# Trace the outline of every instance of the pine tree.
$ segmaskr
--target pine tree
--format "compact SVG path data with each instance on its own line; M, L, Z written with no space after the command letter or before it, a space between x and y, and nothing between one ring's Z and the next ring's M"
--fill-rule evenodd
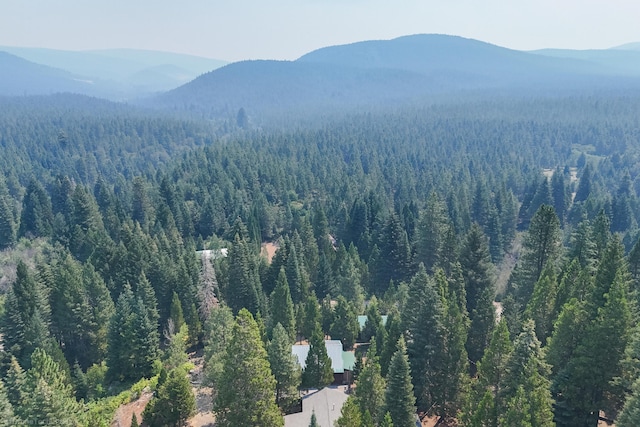
M13 408L8 398L4 384L0 379L0 427L12 427L17 425L17 421L14 417L14 413Z
M23 202L23 206L21 214L20 225L18 235L22 237L24 236L43 237L50 236L52 233L53 216L51 202L44 189L36 180L32 179L27 187Z
M271 330L279 323L286 329L290 342L294 342L296 337L296 326L293 302L292 302L289 285L287 279L284 268L281 268L276 284L276 286L271 296Z
M499 416L505 412L506 403L504 397L506 380L506 368L513 350L513 346L510 340L506 322L503 318L493 331L491 342L482 359L477 366L478 376L473 385L471 396L469 401L470 405L466 412L469 420L466 424L473 427L488 426L497 426Z
M556 298L558 293L558 287L555 274L551 263L548 262L539 280L536 282L531 299L528 304L524 314L525 318L531 318L535 323L535 329L537 338L544 344L548 336L550 335L555 317Z
M364 427L362 423L362 415L359 407L354 398L351 395L345 402L341 410L341 415L339 419L335 423L335 427Z
M582 173L574 199L574 203L582 202L586 200L589 196L591 192L592 180L592 176L591 165L587 164Z
M6 374L3 380L6 388L7 398L14 409L17 414L24 403L25 395L26 374L14 356L11 356Z
M616 275L609 291L605 296L605 304L598 308L594 318L590 316L592 304L588 303L584 315L587 320L583 333L579 335L577 344L564 368L558 370L554 365L554 396L556 400L556 420L559 425L579 425L596 422L596 416L601 409L614 411L622 406L624 394L614 379L622 375L622 361L629 339L631 316L627 298L628 284L624 267ZM558 326L550 344L549 357L550 361L557 360L572 349L561 345L560 337L565 336L570 332L561 327L560 321L569 324L563 312L560 317ZM605 352L593 352L594 345L608 350Z
M381 374L380 364L377 357L373 355L375 349L372 354L367 353L368 357L363 369L358 378L354 395L355 400L359 407L362 414L369 413L374 424L377 425L382 421L383 417L382 409L385 403L385 392L386 384L384 379Z
M315 411L312 411L312 415L310 421L309 427L319 427L315 413Z
M335 294L336 288L333 271L331 267L331 264L324 252L319 257L317 272L314 289L319 298L323 298L328 295Z
M109 291L102 277L96 272L91 264L87 263L83 268L82 273L85 286L87 300L90 307L90 317L89 338L90 348L88 352L87 359L93 364L102 362L105 358L107 353L108 341L109 322L115 311L115 307L110 295Z
M434 273L436 266L440 266L440 262L443 255L447 233L450 226L445 204L436 193L432 193L427 200L425 210L420 216L417 229L416 238L416 260L423 263L428 272Z
M177 293L174 290L172 298L169 313L169 318L173 324L174 330L179 331L185 323L184 314L181 302Z
M616 426L621 427L635 427L640 425L640 378L634 383L631 394L627 398L621 413L619 415L616 420Z
M271 372L266 352L261 341L257 324L248 310L242 309L237 316L232 336L224 356L224 368L221 374L218 386L219 391L214 402L214 411L216 415L216 423L222 427L229 427L249 424L258 427L280 427L284 425L284 420L275 402L276 381Z
M412 281L412 286L420 288L422 292L419 298L411 297L408 301L405 310L415 313L414 317L407 325L407 335L409 339L407 350L412 372L414 372L413 381L419 409L424 410L438 410L445 402L440 401L435 395L444 384L444 376L449 374L441 371L444 367L444 342L445 328L444 324L445 310L441 296L433 280L427 276L426 270L421 263L418 272Z
M284 327L279 322L273 330L273 337L268 346L268 354L271 370L276 380L276 402L281 409L286 412L299 398L298 388L301 381L301 373L300 368L295 358L291 352L291 346L290 337Z
M171 370L168 374L166 381L158 387L155 398L147 405L143 414L143 419L146 424L155 426L180 427L187 425L186 420L196 413L196 401L186 372L181 368Z
M564 223L566 214L570 201L570 196L565 181L565 175L561 172L559 166L554 172L551 181L551 189L553 201L553 206L559 219L561 224Z
M308 296L304 306L304 318L302 328L302 335L307 338L310 337L316 325L321 323L321 316L319 303L314 292Z
M187 425L186 420L196 413L196 400L186 372L183 369L179 368L170 371L165 382L158 386L158 390L154 399L146 407L142 416L145 424L152 425L160 425L170 427L181 427Z
M222 303L221 305L212 311L210 316L205 325L205 339L204 354L205 364L204 373L206 381L217 389L217 383L224 369L223 361L223 357L231 339L234 320L231 309Z
M11 201L9 196L2 193L2 189L0 188L0 250L10 247L16 242L16 226L14 216L10 206ZM0 186L4 183L0 182Z
M31 353L49 338L49 329L50 310L47 298L47 292L39 281L36 281L24 262L20 261L17 266L16 279L6 297L5 304L5 311L2 321L3 346L5 350L16 357L21 365L29 366Z
M524 306L528 302L533 292L534 285L539 279L545 267L548 262L556 262L560 254L561 248L560 223L553 206L542 205L533 217L523 244L523 254L510 283L517 301Z
M330 334L333 339L339 339L342 343L344 347L348 349L353 347L360 330L356 314L352 306L343 296L339 296L334 310L333 322L330 328Z
M334 312L330 295L327 295L322 301L320 309L321 315L321 331L328 335L330 330L331 325L333 322L334 316ZM310 336L306 337L310 339ZM312 327L315 328L315 325Z
M83 369L102 361L106 355L108 322L114 311L114 307L108 290L103 280L88 262L84 267L69 254L65 253L49 267L42 267L39 274L41 281L47 282L50 289L51 317L51 329L53 334L64 349L65 355L68 361L77 361Z
M468 374L468 357L465 347L467 339L469 324L469 320L464 311L464 297L460 299L456 290L449 287L443 270L439 269L436 272L436 282L441 290L444 309L444 329L442 347L442 365L440 369L442 381L438 386L438 391L434 393L437 404L435 412L444 419L453 419L457 416L466 395L469 381Z
M319 325L316 325L309 340L310 349L305 362L305 368L302 374L302 385L306 388L316 388L320 389L332 383L333 381L333 373L331 360L328 356L322 332Z
M130 342L130 351L131 372L143 377L148 378L152 376L155 362L157 361L160 355L159 344L159 336L157 328L148 317L146 308L141 299L134 297L134 314L131 325L132 331L133 341Z
M150 376L153 370L153 366L159 355L159 338L157 328L151 323L141 299L136 298L127 284L117 302L114 314L109 324L107 362L109 369L109 374L111 378L123 380Z
M75 393L77 399L86 399L88 394L88 386L87 382L86 375L83 371L78 362L76 360L72 368L72 383Z
M467 309L471 323L467 344L467 350L470 360L475 362L481 359L484 349L489 342L495 320L495 312L493 306L493 302L495 291L492 268L487 242L480 227L475 223L468 234L460 256L460 262L465 283Z
M229 264L228 280L229 284L225 296L226 301L235 313L239 312L243 308L247 308L250 312L255 314L259 307L259 298L258 291L259 283L257 274L255 261L251 254L247 241L238 234L236 234L234 242L228 254Z
M519 385L514 396L507 399L504 413L500 413L498 425L506 427L532 427L540 424L534 424L531 419L531 407L523 387Z
M367 318L363 329L361 333L361 337L363 342L369 342L372 337L378 336L379 331L383 330L384 328L378 306L377 298L374 295L369 302L366 312ZM378 342L381 347L384 343Z
M167 341L166 347L163 353L163 357L164 367L171 369L179 368L188 362L187 348L188 336L188 327L185 323L179 331L165 331L165 337Z
M389 412L393 421L393 425L397 427L415 427L416 414L415 399L411 377L409 362L403 338L400 338L397 345L398 349L392 358L387 379L387 388L385 396L385 410Z
M594 241L593 230L589 220L583 219L575 228L571 235L568 254L567 253L569 259L577 259L581 267L593 267L597 259L597 249Z
M384 416L379 425L379 427L393 427L393 422L391 416L391 414L387 411Z
M572 299L564 305L555 323L552 337L548 340L546 348L546 361L552 366L552 372L555 377L566 368L569 361L573 358L575 350L579 345L589 321L584 302L580 302L576 299Z
M136 297L142 300L147 312L150 322L158 327L160 317L158 309L158 304L155 292L143 271L139 277L136 287L135 292Z
M385 224L383 228L380 240L380 257L374 271L375 281L375 285L372 291L376 294L382 295L387 289L390 281L400 281L410 277L411 270L410 265L410 250L407 235L403 228L397 215L392 214Z
M287 280L291 295L291 298L294 304L298 304L305 299L310 290L310 284L304 268L304 264L299 261L299 256L294 243L290 240L288 248L286 267L285 268Z
M403 332L401 325L400 316L396 310L392 310L388 315L386 327L385 326L387 332L386 339L383 346L380 350L381 355L380 356L381 372L384 378L387 376L389 367L393 356L397 350L397 343Z
M344 296L351 303L358 313L361 313L364 308L364 293L361 281L361 273L357 266L358 260L354 260L353 256L347 251L342 252L343 246L341 246L341 253L337 255L339 263L336 274L337 289L340 295Z
M75 400L71 386L67 381L67 377L56 362L43 350L37 348L31 358L31 367L27 372L24 390L25 400L20 412L21 417L26 425L54 425L63 427L80 426L79 416L82 411L82 406Z
M513 351L507 365L504 397L506 401L507 413L511 410L510 406L514 405L517 407L526 402L526 408L519 407L524 410L529 409L523 418L530 420L532 426L549 427L555 426L553 421L552 404L549 376L550 368L544 360L539 342L535 334L535 323L530 320L524 323L522 333L516 338Z

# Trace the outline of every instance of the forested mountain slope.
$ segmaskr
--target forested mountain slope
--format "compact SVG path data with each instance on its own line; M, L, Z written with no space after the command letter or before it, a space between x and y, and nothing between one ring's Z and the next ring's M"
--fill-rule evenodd
M193 79L200 75L225 65L224 61L176 53L129 49L114 49L83 51L69 51L52 49L0 46L0 50L35 63L59 69L81 76L85 79L111 85L113 93L102 95L112 99L132 98L159 91L172 89ZM52 87L47 93L60 91ZM77 93L89 93L84 90ZM9 93L1 92L4 96Z
M0 95L9 96L40 95L62 92L91 93L95 93L98 91L92 86L92 82L85 81L81 78L66 71L31 62L5 52L0 51Z
M560 94L591 93L595 90L627 89L640 87L637 73L623 78L612 68L601 63L573 58L553 57L512 50L469 39L442 35L415 35L384 41L369 41L340 46L327 47L307 54L295 61L248 61L235 63L206 74L187 84L147 102L169 108L199 112L207 117L229 116L242 108L257 117L299 114L305 111L316 114L328 109L343 111L400 103L431 102L473 96L485 97L489 92L499 91L523 97Z
M203 382L214 390L210 401L220 424L238 425L251 416L263 427L283 425L282 414L297 402L300 388L324 387L332 381L323 336L339 340L348 352L361 340L355 390L346 402L340 425L409 425L418 414L469 427L487 425L596 426L599 411L632 427L640 382L636 304L640 287L640 202L639 97L633 92L526 98L496 93L488 97L366 111L270 130L242 125L242 121L201 121L75 95L1 98L0 137L0 244L3 272L11 270L11 284L1 298L0 421L10 424L108 426L117 407L148 387L156 393L142 416L148 425L180 425L195 412L187 352L202 350L205 363ZM293 340L308 340L311 357L302 373L290 356ZM496 268L506 258L516 264L504 289L496 288ZM279 247L270 263L259 252L265 241ZM204 248L212 251L213 268L196 253ZM501 322L496 321L496 302L502 303ZM361 332L357 315L368 316ZM391 75L415 72L385 69Z

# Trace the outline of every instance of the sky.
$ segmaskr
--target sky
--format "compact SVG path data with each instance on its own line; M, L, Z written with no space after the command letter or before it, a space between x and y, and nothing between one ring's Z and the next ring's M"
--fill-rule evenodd
M640 1L633 0L56 0L0 0L0 46L42 47L69 50L120 48L148 49L185 53L230 61L249 59L293 59L320 47L374 39L389 39L405 35L423 33L449 34L472 38L515 49L566 48L578 49L607 48L630 42L640 42Z

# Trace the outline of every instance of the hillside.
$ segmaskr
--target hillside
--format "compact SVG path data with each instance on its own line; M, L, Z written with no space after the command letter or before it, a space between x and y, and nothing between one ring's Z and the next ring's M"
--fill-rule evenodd
M578 60L592 68L597 68L608 73L629 76L640 77L640 50L616 48L617 49L589 50L546 49L533 51L531 53L550 58L561 58L574 60Z
M87 81L68 72L28 61L5 52L0 51L0 95L9 96L35 95L48 94L60 92L93 93L96 89L92 81Z
M11 54L35 63L64 70L82 76L86 79L108 82L113 92L105 95L112 99L128 98L159 91L170 90L191 80L202 74L225 65L224 61L189 55L155 51L128 49L120 49L81 51L72 51L38 48L8 47L0 47L0 51L5 51Z
M241 106L256 116L296 110L296 112L383 106L412 102L423 102L438 96L454 97L467 96L471 93L508 91L524 95L589 90L615 87L640 86L637 80L619 80L619 75L604 64L579 58L554 57L508 49L475 40L443 35L414 35L383 41L371 41L323 48L309 53L294 61L248 61L235 63L206 74L187 84L146 102L166 107L200 112L208 116L233 116Z

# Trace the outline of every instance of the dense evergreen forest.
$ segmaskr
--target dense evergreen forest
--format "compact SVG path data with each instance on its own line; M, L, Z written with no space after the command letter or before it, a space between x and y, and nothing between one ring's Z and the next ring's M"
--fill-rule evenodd
M333 381L322 339L330 336L357 353L355 383L337 426L415 426L415 414L436 419L442 426L596 426L601 416L622 427L640 425L640 330L637 325L640 284L640 136L639 99L633 96L499 97L349 114L316 122L292 118L287 127L258 127L243 109L231 120L210 121L150 111L78 96L0 98L0 278L1 302L0 425L109 426L117 408L150 390L155 393L139 420L134 413L132 425L180 426L198 410L188 375L196 355L204 355L204 384L211 387L216 426L280 426L299 399L299 389L324 387ZM290 347L299 340L311 344L304 371L299 371ZM267 243L278 250L270 260L262 247ZM368 316L362 331L356 316Z

